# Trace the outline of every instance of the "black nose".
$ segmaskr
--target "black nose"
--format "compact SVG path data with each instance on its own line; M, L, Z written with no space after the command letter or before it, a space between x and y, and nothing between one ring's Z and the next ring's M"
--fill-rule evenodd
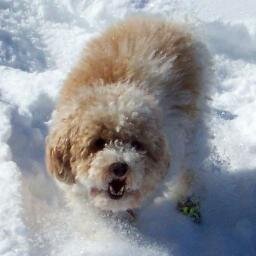
M126 163L122 162L118 162L111 164L109 168L110 172L113 172L116 176L120 177L125 176L123 175L127 172L128 168L128 165Z

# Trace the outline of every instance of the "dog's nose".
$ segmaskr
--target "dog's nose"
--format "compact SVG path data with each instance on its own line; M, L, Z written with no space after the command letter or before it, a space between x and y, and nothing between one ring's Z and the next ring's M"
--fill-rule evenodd
M119 177L125 176L123 175L127 172L128 168L128 165L126 163L122 162L117 162L112 164L111 164L109 168L110 172L115 173L113 174Z

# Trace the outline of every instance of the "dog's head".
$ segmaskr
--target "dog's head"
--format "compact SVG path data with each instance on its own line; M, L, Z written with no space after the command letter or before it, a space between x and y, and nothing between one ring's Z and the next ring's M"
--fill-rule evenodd
M114 84L106 86L93 86L83 91L79 91L72 101L60 105L53 116L53 122L47 139L46 152L46 160L49 171L59 180L74 186L97 207L105 210L118 211L136 208L140 206L141 202L158 186L168 170L169 162L169 154L167 144L161 126L161 119L158 104L153 97L136 87L131 85Z

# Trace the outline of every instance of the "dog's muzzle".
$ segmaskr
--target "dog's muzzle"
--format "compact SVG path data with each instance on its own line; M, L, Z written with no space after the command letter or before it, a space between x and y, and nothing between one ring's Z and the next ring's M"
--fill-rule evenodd
M111 199L117 200L123 197L124 194L126 189L126 185L125 178L123 178L125 175L128 169L128 165L124 162L116 162L112 164L111 164L109 168L110 173L115 177L108 185L108 194Z

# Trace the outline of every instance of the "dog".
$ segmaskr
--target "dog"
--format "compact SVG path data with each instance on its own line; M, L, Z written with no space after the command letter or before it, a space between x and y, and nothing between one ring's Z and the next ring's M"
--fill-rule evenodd
M160 189L164 181L172 172L177 174L174 178L177 198L184 198L190 190L192 174L187 175L188 171L187 149L195 129L195 123L201 111L200 106L204 88L204 64L200 56L202 49L201 43L196 40L186 26L150 17L131 17L111 26L87 43L79 61L68 75L62 87L56 107L53 113L49 133L46 139L46 164L49 172L61 186L67 195L87 203L94 208L115 213L139 208ZM177 164L179 158L181 164Z

